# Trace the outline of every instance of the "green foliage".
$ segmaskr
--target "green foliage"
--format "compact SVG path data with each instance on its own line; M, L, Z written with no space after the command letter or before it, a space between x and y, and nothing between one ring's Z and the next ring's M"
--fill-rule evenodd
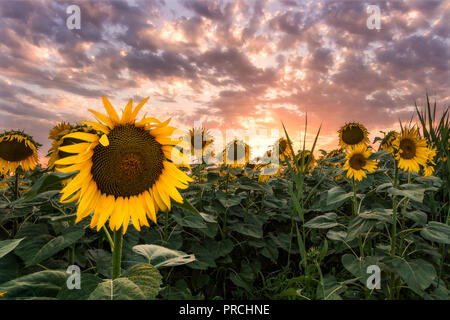
M374 153L371 158L378 161L378 169L364 180L353 185L339 166L342 156L330 156L324 151L315 168L310 170L310 158L299 161L299 155L306 150L307 121L301 150L295 152L292 141L285 130L292 157L282 162L282 172L263 183L258 182L261 171L259 166L242 168L214 167L204 164L192 166L191 175L195 181L182 194L185 200L183 204L174 203L171 212L158 212L157 223L139 232L130 227L124 237L121 276L113 281L111 248L105 229L98 232L88 227L89 218L75 224L76 203L59 203L59 193L70 174L49 173L39 168L19 177L21 197L16 200L10 185L0 191L0 293L6 292L2 299L106 299L305 299L448 299L450 226L449 219L449 174L448 147L448 109L440 120L435 120L436 110L428 104L424 112L418 112L423 134L438 150L435 175L428 178L399 171L396 184L394 163L391 155L385 151ZM69 290L66 284L69 274L65 272L70 264L81 267L81 290ZM381 289L368 290L366 283L368 278L367 267L376 264L381 270ZM320 128L310 149L314 152ZM395 238L391 232L396 226Z

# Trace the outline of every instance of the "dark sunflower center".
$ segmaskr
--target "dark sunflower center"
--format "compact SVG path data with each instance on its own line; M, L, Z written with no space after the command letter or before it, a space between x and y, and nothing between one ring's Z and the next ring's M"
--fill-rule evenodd
M300 168L301 170L302 160L304 158L303 166L306 167L306 166L311 164L310 162L312 161L311 154L306 154L308 155L301 155L298 160L298 165Z
M347 128L343 130L342 135L342 139L346 144L353 145L357 144L363 141L364 139L364 133L362 129L360 127L356 126L352 126Z
M400 143L400 147L398 148L402 151L400 154L401 157L405 159L411 159L415 157L416 153L416 145L414 141L410 139L402 139Z
M287 147L287 142L283 140L281 142L280 140L279 147L279 153L282 154L286 151Z
M0 157L7 161L15 162L25 160L33 154L33 150L26 145L24 141L19 141L15 140L10 141L6 141L0 142Z
M350 167L355 170L360 170L366 165L366 161L365 157L361 154L354 154L350 159Z
M228 151L227 158L229 161L233 161L235 162L239 161L245 157L245 148L244 146L240 144L234 143L233 145L229 147Z
M105 147L100 144L94 149L94 154L92 158L93 164L91 171L93 178L101 192L110 195L117 197L126 197L138 195L151 188L161 175L163 168L164 155L160 144L146 130L130 125L124 125L115 128L108 134L109 146Z

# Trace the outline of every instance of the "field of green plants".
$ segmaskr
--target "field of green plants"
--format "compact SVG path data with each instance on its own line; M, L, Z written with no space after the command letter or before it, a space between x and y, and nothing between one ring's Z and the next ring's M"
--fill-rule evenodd
M285 131L288 151L274 175L261 180L263 165L232 166L192 165L187 174L193 179L188 188L180 191L184 203L173 202L170 210L159 210L156 222L137 230L131 226L123 237L120 270L113 270L113 249L119 243L108 227L90 229L90 218L75 223L78 202L60 202L61 190L76 173L53 171L39 167L27 171L19 169L13 174L5 176L0 188L0 299L241 299L339 300L344 299L382 300L389 299L449 299L450 273L450 219L449 136L448 107L442 116L436 116L436 106L427 105L425 109L418 108L415 116L421 137L436 150L432 174L403 170L391 152L380 147L388 136L381 133L372 143L371 154L367 161L374 161L377 167L360 180L348 176L344 164L349 159L345 150L329 152L303 144L302 150L294 150L290 135ZM370 286L374 266L380 270L380 282L376 287ZM81 274L78 280L76 267L68 270L69 266L78 266Z

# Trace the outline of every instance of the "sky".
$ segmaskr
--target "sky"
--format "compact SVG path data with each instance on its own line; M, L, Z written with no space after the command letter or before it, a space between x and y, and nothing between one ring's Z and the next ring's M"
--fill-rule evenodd
M292 138L299 147L307 115L308 125L306 146L310 148L317 130L321 127L318 148L329 150L337 148L337 130L347 122L359 121L367 127L371 141L382 132L398 127L399 120L408 121L414 115L414 104L424 105L427 92L441 109L448 107L450 86L449 57L450 1L399 0L389 1L366 1L221 0L45 1L0 0L0 130L20 129L31 135L41 144L40 155L43 163L50 145L48 134L50 129L61 121L73 123L84 120L95 120L87 108L103 111L102 96L106 96L118 110L122 110L130 98L136 104L145 97L151 97L141 113L164 120L171 117L171 124L184 130L200 124L212 131L218 149L235 136L254 146L254 155L267 149L282 130L283 122ZM74 4L80 7L80 30L67 28L67 7ZM368 5L377 5L380 10L380 29L368 29Z

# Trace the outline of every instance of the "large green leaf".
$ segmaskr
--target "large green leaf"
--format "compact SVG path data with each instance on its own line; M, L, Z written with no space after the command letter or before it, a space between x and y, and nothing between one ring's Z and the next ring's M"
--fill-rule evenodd
M23 261L27 262L32 260L38 251L50 241L53 237L49 233L47 225L43 223L37 224L25 224L19 231L16 235L16 238L26 238L15 248L14 253L20 257Z
M135 283L142 291L145 295L147 299L154 299L158 294L160 290L162 283L162 277L160 273L156 268L149 264L140 264L132 267L125 272L122 276L129 279Z
M336 186L327 191L326 205L329 206L335 204L341 203L347 199L352 197L353 196L353 192L346 192L342 187Z
M410 199L421 203L423 201L425 190L422 185L412 184L406 184L399 186L399 188L394 188L392 187L388 189L388 193L393 194L391 195L403 196Z
M450 226L446 225L446 224L434 221L430 221L424 228L421 232L422 237L428 240L439 243L450 244Z
M432 264L428 262L421 259L406 260L406 259L395 257L386 257L383 261L390 271L395 273L399 276L405 281L409 288L422 297L424 294L424 290L430 286L436 277L436 272Z
M6 292L5 297L8 298L22 299L33 298L55 298L62 287L66 285L66 281L68 274L63 271L56 271L46 270L23 276L19 278L0 284L0 292Z
M330 212L323 215L318 216L306 222L304 226L309 228L318 229L328 229L338 225L337 220L336 222L337 216L337 214L333 212Z
M192 254L187 254L183 252L169 249L161 246L155 245L138 245L133 247L133 251L147 258L149 264L157 268L182 265L195 261L195 256Z
M52 173L44 174L39 180L34 183L32 187L21 199L21 201L30 201L40 194L46 191L52 190L59 189L62 181L69 178L75 174L73 173L68 173L54 172Z
M376 256L367 256L363 258L359 258L351 254L344 254L341 259L342 263L346 270L356 277L366 286L367 284L367 278L372 274L367 272L367 268L372 265L377 265L382 271L384 265L382 261L382 257Z
M95 290L89 295L89 300L145 300L146 296L145 295L138 285L129 279L125 278L119 278L114 280L110 279L105 280L99 284Z
M19 238L21 239L15 239L0 241L0 259L10 252L13 251L24 238Z
M80 281L81 289L68 289L67 285L62 287L60 291L57 296L58 299L63 300L84 300L88 299L90 295L97 287L102 281L101 279L92 274L86 273L81 273L80 277Z
M71 226L61 235L52 239L38 250L33 256L26 259L24 263L28 266L37 264L46 259L50 257L74 243L81 238L84 234L84 229L79 226Z

